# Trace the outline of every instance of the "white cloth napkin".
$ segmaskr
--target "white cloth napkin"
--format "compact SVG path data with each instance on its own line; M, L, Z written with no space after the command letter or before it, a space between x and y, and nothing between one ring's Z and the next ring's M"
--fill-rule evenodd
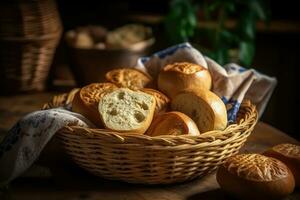
M188 43L184 43L169 48L154 54L150 57L143 57L138 60L136 67L157 78L160 69L166 64L180 61L184 61L196 63L208 68L212 75L213 79L213 92L220 96L227 106L228 112L228 121L234 122L241 102L245 98L250 99L257 107L260 115L261 115L276 85L276 79L263 75L252 69L248 70L235 64L229 64L222 67L212 60L207 57L205 57ZM85 118L82 115L68 111L69 104L66 108L58 108L33 112L27 115L18 121L8 133L0 145L0 185L5 184L17 177L29 168L38 157L43 149L56 132L60 129L69 124L87 127L93 127L93 125Z
M276 78L264 75L253 69L246 69L236 64L232 63L228 64L223 67L211 59L202 55L199 51L194 48L188 43L183 43L178 45L177 45L156 53L149 57L143 57L138 60L136 68L149 74L153 77L157 77L160 70L163 67L167 64L177 62L189 62L199 64L208 69L212 75L213 81L213 86L212 91L218 95L223 100L227 107L228 117L228 122L235 122L238 110L243 99L248 99L257 106L259 117L261 116L277 83Z
M33 112L27 115L17 122L10 130L0 145L0 185L6 184L21 174L30 167L40 154L43 149L57 131L68 124L77 125L87 127L93 127L93 125L85 118L81 115L67 110L64 108L55 108L53 109L45 110Z

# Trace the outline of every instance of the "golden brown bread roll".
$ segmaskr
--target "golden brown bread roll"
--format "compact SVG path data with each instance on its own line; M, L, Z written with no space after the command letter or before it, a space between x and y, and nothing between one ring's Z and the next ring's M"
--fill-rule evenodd
M141 91L147 93L151 95L156 99L156 103L155 114L156 114L167 111L168 107L169 107L170 99L165 95L161 92L157 90L149 88L142 88Z
M154 119L146 134L151 136L166 135L192 135L197 136L195 135L200 135L200 133L194 121L189 117L183 113L174 111L172 112L168 112L157 115Z
M208 90L196 89L189 89L187 90L182 90L179 94L175 96L171 102L171 106L172 110L180 111L184 113L194 120L198 127L201 133L213 130L222 130L226 128L227 124L227 111L225 105L221 99L217 95L212 92Z
M120 88L107 93L100 99L98 107L101 119L105 127L112 130L120 132L134 133L139 134L144 134L149 127L152 121L155 109L156 100L153 96L143 92L131 90L127 88Z
M293 174L295 179L296 185L298 187L300 187L300 146L292 144L287 144L289 143L285 144L280 144L273 147L263 153L265 155L271 157L273 157L281 161L287 165Z
M209 72L206 68L199 65L185 62L178 62L180 63L175 63L167 65L160 71L158 78L158 86L159 90L166 94L166 95L172 99L176 94L185 89L189 88L194 89L202 88L210 90L212 85L212 80L211 76Z
M107 92L111 90L117 89L118 87L111 83L93 83L91 84L86 86L81 89L75 95L72 104L72 111L82 114L84 116L100 128L102 128L103 127L98 110L98 104L101 98L104 96L105 92Z
M131 68L121 68L119 69L115 69L108 72L107 72L105 76L108 81L113 83L120 87L126 87L131 89L136 90L143 88L150 84L150 83L152 80L153 79L149 76L138 70Z
M257 154L242 154L233 156L226 160L224 164L220 166L217 172L216 178L222 189L228 192L241 199L280 199L285 196L293 192L295 185L294 177L291 172L285 164L280 161L276 159Z

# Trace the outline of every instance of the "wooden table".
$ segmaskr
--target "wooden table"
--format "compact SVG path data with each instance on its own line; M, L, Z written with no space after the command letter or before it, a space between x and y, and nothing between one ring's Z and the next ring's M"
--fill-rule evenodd
M91 200L96 199L117 200L121 199L146 200L171 200L222 199L230 199L219 187L214 174L188 182L179 184L167 185L159 185L151 186L135 184L130 184L117 181L111 181L92 176L82 170L75 167L65 166L60 163L55 163L61 169L60 174L53 175L45 173L35 174L33 169L29 170L26 177L21 177L15 180L9 185L8 189L3 189L0 193L0 199L12 199L37 200L41 199L46 200L65 200L69 199L76 200ZM0 136L3 136L6 132L20 117L29 112L40 108L44 102L49 101L53 93L40 93L40 94L16 96L10 97L0 97ZM241 151L244 152L261 152L273 145L286 142L295 143L299 142L286 134L260 121L254 131ZM298 188L293 194L285 199L300 199L300 191Z

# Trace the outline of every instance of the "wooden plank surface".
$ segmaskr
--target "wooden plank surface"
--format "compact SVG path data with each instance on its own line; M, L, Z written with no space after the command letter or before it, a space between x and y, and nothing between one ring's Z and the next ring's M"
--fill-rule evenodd
M89 175L89 174L64 160L60 159L57 152L52 152L54 155L42 158L45 160L50 160L57 170L53 170L51 176L31 176L28 172L26 177L19 178L12 182L7 189L3 189L0 193L0 199L16 199L33 200L37 199L50 200L55 199L59 200L76 199L84 199L88 200L99 199L116 200L118 199L149 200L155 199L174 200L214 199L230 199L219 187L213 174L184 183L179 184L150 186L137 184L130 184L117 181L111 181ZM50 100L53 93L39 93L41 94L6 97L0 97L0 135L4 135L9 128L22 116L31 111L39 109L46 101ZM270 147L277 144L286 142L295 143L299 142L284 133L260 121L254 131L241 151L244 152L261 152ZM285 199L300 199L300 193L299 189ZM41 160L39 164L44 163Z

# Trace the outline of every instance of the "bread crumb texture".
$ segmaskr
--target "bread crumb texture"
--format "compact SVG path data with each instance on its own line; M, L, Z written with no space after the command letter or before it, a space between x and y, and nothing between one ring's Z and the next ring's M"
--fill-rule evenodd
M153 117L148 115L154 114L151 110L155 105L155 100L153 96L139 91L134 91L125 88L121 88L105 95L99 102L99 111L102 118L103 122L107 128L115 130L124 131L131 131L139 129L143 126L145 121L150 117Z
M172 103L172 109L175 110L179 111L184 113L194 120L194 121L197 125L200 132L206 132L214 129L214 115L213 110L209 107L208 103L199 98L195 95L188 93L183 93L176 96L176 97Z

